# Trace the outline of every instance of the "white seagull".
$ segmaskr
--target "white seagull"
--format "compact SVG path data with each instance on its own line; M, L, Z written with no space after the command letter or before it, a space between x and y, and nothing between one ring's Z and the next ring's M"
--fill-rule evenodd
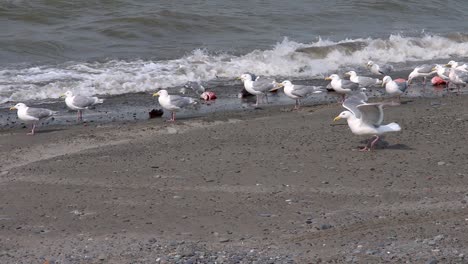
M188 97L184 97L176 95L169 95L167 91L168 90L161 90L153 94L153 96L159 96L158 101L162 108L167 109L165 110L171 111L171 119L167 120L169 121L175 121L175 112L177 112L181 110L181 109L197 103L193 98Z
M423 83L425 86L426 82L426 77L436 73L436 72L434 69L434 65L424 64L425 65L420 65L415 68L414 69L409 75L408 78L408 84L410 84L414 78L423 77Z
M83 110L88 108L93 105L103 103L104 100L97 97L90 97L78 95L74 95L71 91L67 91L60 97L65 97L65 102L68 108L72 110L77 110L77 121L81 121L83 120L82 113Z
M284 87L284 93L289 97L293 99L295 99L296 102L294 107L293 110L295 110L299 109L300 105L300 101L301 99L306 97L311 94L324 92L323 91L323 90L318 87L313 86L299 85L292 84L290 80L286 80L282 82L277 84L278 90L280 87Z
M349 80L345 80L340 78L337 74L333 74L325 78L325 80L331 80L330 84L334 91L342 95L342 100L344 101L346 94L351 94L355 92L359 91L359 84L353 82Z
M393 96L397 96L400 101L400 99L401 94L402 94L407 90L408 86L408 85L407 81L395 81L389 76L385 76L382 81L382 87L385 87L386 92L390 95Z
M459 94L460 92L460 86L466 86L468 83L468 72L464 70L462 70L463 65L461 66L457 66L459 65L455 62L456 63L451 63L452 61L445 66L450 67L451 67L449 74L449 77L450 83L454 83L457 88Z
M389 65L384 65L380 66L372 61L368 61L366 65L369 70L374 74L379 75L386 75L393 71L393 66Z
M391 123L386 125L382 125L384 115L382 106L390 104L378 103L366 103L361 95L353 95L344 101L343 106L349 111L344 111L334 118L334 122L341 119L347 119L348 126L355 135L373 135L374 140L361 149L361 151L370 151L383 133L400 131L401 127L396 123Z
M43 108L32 108L27 106L23 103L19 103L9 109L12 110L17 110L17 114L18 118L26 123L31 123L33 124L31 132L27 134L29 135L33 135L35 134L35 130L37 123L41 120L47 119L57 114L58 112Z
M250 74L242 74L238 79L242 80L244 84L245 89L251 94L256 95L257 100L255 106L258 106L260 101L260 96L262 96L266 98L267 104L268 102L267 93L272 90L277 88L276 85L277 84L275 80L270 78L262 77L258 77L257 76L255 80L252 79L252 75Z
M379 85L383 82L377 78L368 77L364 76L358 76L356 72L354 71L349 71L344 74L350 76L350 81L351 81L358 84L362 87L367 87L375 85Z

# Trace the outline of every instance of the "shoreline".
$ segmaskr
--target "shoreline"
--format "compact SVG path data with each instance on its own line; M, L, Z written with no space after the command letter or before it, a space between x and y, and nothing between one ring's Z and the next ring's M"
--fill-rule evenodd
M52 127L33 137L26 136L22 128L0 132L1 157L0 178L2 207L0 211L0 262L30 263L52 260L62 263L155 263L185 263L189 261L202 263L221 262L297 263L326 261L345 262L425 262L433 259L450 262L464 261L468 240L466 222L466 187L468 180L465 148L456 142L466 142L468 116L465 107L467 96L449 96L435 99L416 99L396 107L386 108L384 123L397 122L402 126L402 132L387 134L382 148L368 153L357 152L356 148L364 138L353 135L345 124L332 125L332 119L344 109L338 104L306 107L297 112L282 112L280 106L251 111L223 112L167 124L158 119L145 122L112 123L85 126L75 125L64 129Z

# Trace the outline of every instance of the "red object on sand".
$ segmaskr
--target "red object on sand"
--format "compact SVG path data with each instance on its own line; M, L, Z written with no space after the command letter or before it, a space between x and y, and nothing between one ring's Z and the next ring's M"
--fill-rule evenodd
M393 80L398 83L405 82L406 82L406 79L400 78Z
M442 85L446 84L446 81L439 77L440 76L436 76L431 79L431 83L435 86L438 85Z
M215 100L217 97L215 93L210 91L206 92L205 92L200 95L200 96L203 100L208 101Z

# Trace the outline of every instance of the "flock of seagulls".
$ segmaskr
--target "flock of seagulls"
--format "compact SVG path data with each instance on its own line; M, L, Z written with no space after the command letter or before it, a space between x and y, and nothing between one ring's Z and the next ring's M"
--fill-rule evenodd
M446 82L447 89L449 84L454 84L459 91L461 86L465 86L468 82L468 64L451 61L444 65L421 65L415 68L409 75L407 80L399 78L394 80L388 75L394 68L390 65L379 65L370 60L366 66L372 74L383 77L382 79L365 76L358 76L355 71L349 71L345 73L350 79L343 79L337 74L332 74L324 79L330 80L329 87L342 97L342 104L347 110L340 113L334 120L346 119L349 127L354 134L361 135L373 135L372 141L361 150L367 151L371 150L379 139L379 135L383 133L401 131L400 126L394 122L383 126L383 107L387 105L399 105L393 101L393 97L397 97L400 101L400 96L406 91L415 78L423 78L424 85L428 76L436 75ZM249 73L243 73L238 79L242 81L247 92L256 96L255 107L263 103L268 103L268 93L284 88L284 94L295 101L294 110L300 109L302 99L314 94L326 92L326 89L320 87L294 84L288 80L277 83L275 79L256 75ZM152 95L158 97L158 102L163 109L171 112L171 118L167 121L175 121L176 113L186 107L197 104L194 98L177 95L169 95L167 90L162 89ZM58 112L47 109L29 107L22 103L18 103L9 110L17 110L17 115L20 120L33 125L30 135L34 135L35 129L39 121L55 116ZM103 99L73 94L70 90L62 95L68 108L77 111L77 121L83 121L83 111L94 105L103 103ZM367 103L367 97L364 92L370 86L384 86L386 93L392 97L392 102ZM206 89L199 82L188 82L179 92L183 94L190 90L199 95L206 93Z

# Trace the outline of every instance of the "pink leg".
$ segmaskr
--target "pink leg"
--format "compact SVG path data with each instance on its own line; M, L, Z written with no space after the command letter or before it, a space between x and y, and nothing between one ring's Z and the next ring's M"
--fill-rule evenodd
M255 106L258 106L259 104L259 95L256 95L256 102Z
M80 115L80 121L83 121L83 118L82 115L83 117L82 110L79 111Z
M171 112L171 119L166 120L169 122L174 122L175 120L175 112Z
M77 121L80 121L80 112L78 109L77 114Z
M296 103L294 108L292 109L295 110L299 110L300 108L300 103L299 99L296 99Z
M32 128L31 132L26 135L34 135L35 133L35 129L36 125L34 122Z
M374 140L371 142L370 149L372 149L375 143L380 139L379 136L376 135Z

